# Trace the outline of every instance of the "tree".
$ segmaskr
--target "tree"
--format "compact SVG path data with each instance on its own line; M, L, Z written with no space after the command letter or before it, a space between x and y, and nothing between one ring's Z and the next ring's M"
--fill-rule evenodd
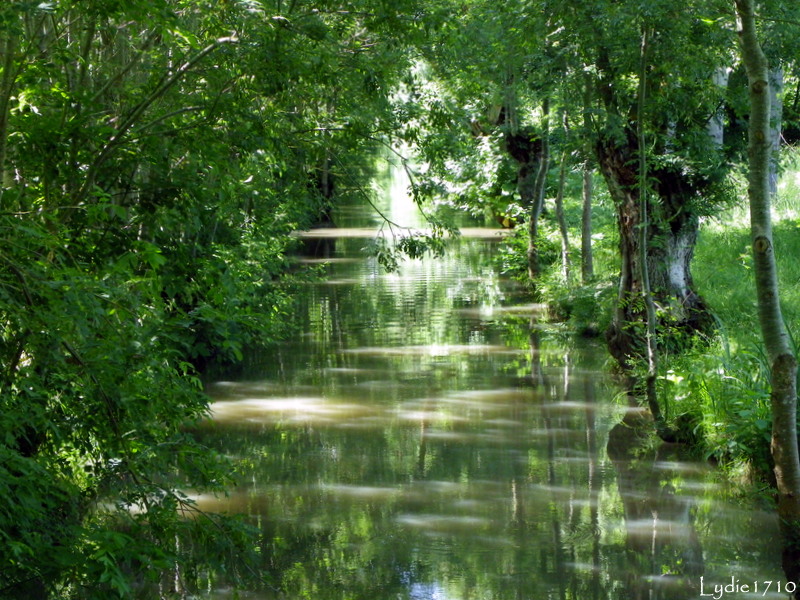
M771 379L772 433L771 449L777 486L778 513L784 540L784 570L791 581L800 575L800 458L798 448L796 413L797 393L797 363L782 316L772 234L770 206L770 178L774 138L771 134L770 112L770 75L766 58L758 40L753 0L735 0L740 25L741 54L748 74L750 101L748 144L748 192L750 207L752 242L759 321L765 348L770 362Z
M156 585L182 565L218 567L224 552L187 542L211 527L215 542L245 551L248 538L236 522L206 515L200 520L182 518L197 509L180 489L222 490L230 480L230 466L187 434L186 427L205 417L208 405L198 374L211 363L240 360L246 348L268 344L288 332L290 231L313 224L325 203L359 189L369 171L367 159L396 122L389 96L406 65L407 48L398 41L418 26L404 2L376 10L367 3L318 3L314 8L286 2L207 2L203 0L63 1L43 3L14 0L0 4L0 444L0 595L108 598L147 594L136 586Z
M698 216L707 209L724 182L725 166L705 133L713 104L720 98L712 86L708 63L700 69L686 48L687 44L710 57L722 57L721 40L705 34L707 27L699 17L707 7L699 3L674 14L674 7L656 6L642 12L635 4L610 7L587 50L594 56L596 93L604 113L602 122L597 121L596 151L598 163L617 207L621 262L620 287L613 325L608 334L610 351L622 365L629 365L631 357L641 356L641 331L635 324L646 322L642 298L644 274L648 274L655 301L660 305L662 324L689 332L705 329L710 321L706 305L694 290L690 266L698 229ZM651 30L646 70L647 84L643 91L649 99L641 114L638 110L635 91L625 80L639 80L638 67L631 58L640 54L634 43L619 44L620 33L615 24L623 22L631 29L625 39L641 40L641 31ZM649 165L646 188L640 185L637 164L644 154ZM643 210L649 211L647 239L641 239L640 230L645 224ZM643 127L651 141L644 148L637 130ZM646 189L650 200L643 205L641 191ZM643 254L642 243L648 246Z

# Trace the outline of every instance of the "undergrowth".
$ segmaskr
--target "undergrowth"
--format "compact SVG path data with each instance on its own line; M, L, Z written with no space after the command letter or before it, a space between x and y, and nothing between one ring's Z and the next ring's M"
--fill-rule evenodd
M734 209L726 217L706 224L697 246L693 271L698 290L712 309L718 325L715 335L708 339L698 339L684 354L670 357L661 379L661 391L672 417L684 414L691 415L693 427L706 455L730 465L748 461L759 472L767 474L772 470L769 449L771 426L769 391L769 364L763 348L757 314L755 287L753 277L749 227L740 209ZM799 222L793 218L786 218L776 223L773 231L784 316L791 334L800 312L800 265L795 258L800 252Z
M581 335L593 336L602 334L610 323L619 267L618 237L613 206L601 178L596 174L594 187L592 244L594 275L587 281L582 281L580 247L581 206L579 201L565 203L565 215L569 232L569 261L568 278L564 277L561 261L561 242L551 198L546 201L547 210L540 220L539 260L542 274L535 286L531 286L535 299L547 302L550 319L566 323L569 329ZM499 268L505 274L530 286L527 261L528 233L524 222L505 241L504 247L499 254ZM578 194L581 187L573 185L572 194Z

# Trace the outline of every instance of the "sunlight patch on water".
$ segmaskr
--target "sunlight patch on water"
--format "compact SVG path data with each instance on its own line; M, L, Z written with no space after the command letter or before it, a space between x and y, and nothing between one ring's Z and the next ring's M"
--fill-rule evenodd
M386 228L382 229L374 227L333 227L329 228L317 228L305 231L296 231L293 236L303 239L362 238L392 237L392 233ZM499 239L511 235L512 231L507 229L495 228L466 227L459 229L460 237L471 239ZM422 227L401 228L396 232L400 235L429 235L433 233L433 229Z
M696 462L685 462L660 460L652 463L652 468L655 470L678 473L689 475L695 474L699 475L711 472L711 468L708 464Z
M218 400L209 406L212 421L224 423L313 423L329 424L349 429L386 426L390 421L436 424L472 423L479 420L484 427L481 432L428 431L425 435L433 439L501 441L508 438L508 429L519 425L519 421L503 416L511 410L537 410L537 405L530 403L530 391L523 389L468 390L437 398L420 398L396 404L362 403L358 400L333 399L321 396L263 397L248 395L269 390L260 390L255 386L220 386L224 393L217 394ZM582 432L570 429L552 429L526 432L534 438L555 435L582 437ZM360 369L332 368L325 371L346 374L357 374L366 372ZM358 383L385 389L387 384L381 381Z
M317 265L340 264L357 264L363 261L359 258L335 257L311 258L313 257L303 257L296 260L301 264Z
M598 404L594 402L566 401L541 404L541 408L549 411L550 412L563 412L594 411L599 408Z
M521 400L527 401L531 399L531 391L526 389L508 388L498 388L500 389L476 390L466 390L460 391L449 397L467 399L478 402L490 402L495 403L507 400L517 402Z
M488 320L508 315L529 316L546 314L548 305L536 303L537 304L530 304L503 306L488 304L472 308L462 308L456 310L457 314L467 317Z
M290 397L286 398L250 398L241 400L213 402L210 407L211 418L218 422L257 422L269 423L281 420L287 420L295 422L316 421L337 421L344 418L372 414L374 410L358 404L337 402L320 397Z
M443 441L464 442L473 439L469 434L451 431L442 431L432 430L425 432L424 439L432 441Z
M248 513L248 497L243 493L234 491L223 495L208 493L187 493L186 496L196 506L197 511L187 510L182 511L183 518L197 518L201 513L216 513L223 514L239 512Z
M443 588L437 583L412 583L409 592L409 600L451 600L451 598Z
M322 284L316 283L314 285L339 286L350 286L362 284L362 280L353 278L342 278L334 279L326 279Z
M485 518L470 516L444 515L438 514L403 514L396 517L396 521L400 524L411 528L423 530L425 533L440 534L455 533L462 532L466 530L485 529L491 524L491 520Z
M323 483L318 487L321 492L339 497L363 500L377 500L386 501L400 496L401 492L398 488L391 487L364 486L340 484L327 484Z
M436 480L431 481L419 481L414 483L413 487L418 490L427 493L448 494L463 493L468 487L464 484L450 481Z
M572 562L567 562L563 564L567 568L572 570L593 573L602 572L602 565L594 565L590 563Z
M395 347L362 347L343 350L343 352L349 354L373 356L419 356L444 357L455 354L520 354L521 350L511 349L507 346L482 344L432 344L428 345L401 346Z
M360 368L338 367L328 367L323 369L323 372L335 374L371 374L375 373L375 370L366 369Z
M211 384L207 387L207 392L214 398L238 399L251 397L259 395L274 393L281 387L272 382L260 381L243 381L239 382L225 381L218 381Z
M400 409L395 412L397 418L402 421L417 422L426 422L426 423L443 421L448 422L466 422L470 420L466 417L459 415L450 414L440 410L408 410Z
M483 420L484 424L491 426L506 428L519 428L520 424L518 420L509 419L505 418L495 418L493 419L487 419Z
M585 438L585 432L577 429L559 428L552 428L533 428L528 430L528 434L533 438L547 438L552 437L566 440L571 439L579 440Z
M686 521L681 521L661 519L655 519L650 519L628 520L626 524L626 530L629 539L633 538L637 538L644 541L658 538L660 542L670 541L671 542L680 542L685 540L695 533L691 523Z

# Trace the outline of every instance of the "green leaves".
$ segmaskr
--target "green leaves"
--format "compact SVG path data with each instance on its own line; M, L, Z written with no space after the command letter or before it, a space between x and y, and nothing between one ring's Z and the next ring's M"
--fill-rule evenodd
M0 570L0 589L14 589L31 579L65 597L128 597L147 594L134 579L143 564L186 570L218 559L189 552L194 540L231 535L231 540L214 539L216 545L247 546L246 530L215 519L213 535L182 519L192 505L177 489L221 489L230 467L183 432L208 411L198 372L213 362L241 361L251 347L266 346L291 331L291 231L325 220L336 201L363 196L377 147L391 143L401 120L390 97L410 63L409 40L421 37L425 12L416 1L375 4L363 0L313 6L262 1L94 0L83 2L0 2L0 31L12 34L0 50L0 169L3 203L0 224L0 495L0 562L14 567ZM397 252L414 257L443 248L439 233L401 239L396 247L379 250L388 265ZM436 112L437 127L454 125L449 108Z

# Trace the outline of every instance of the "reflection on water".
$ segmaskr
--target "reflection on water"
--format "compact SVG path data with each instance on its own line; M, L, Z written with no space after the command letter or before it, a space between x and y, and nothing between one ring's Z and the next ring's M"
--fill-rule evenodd
M642 415L613 403L616 391L603 374L604 349L574 342L540 319L543 313L491 267L492 242L464 239L445 259L407 262L396 275L383 274L371 260L335 260L329 266L329 280L307 286L297 308L307 332L270 355L253 357L248 371L238 378L208 385L214 400L210 419L196 434L238 461L241 484L227 497L196 496L202 510L246 513L261 535L259 569L270 583L243 591L246 598L395 599L401 600L698 598L701 575L708 589L733 575L742 580L779 580L779 551L771 545L777 529L768 514L733 507L712 470L683 456L677 447L633 447L636 436L629 423ZM221 574L208 574L203 584L206 599L234 597ZM337 238L332 255L338 259L356 256L364 240Z
M661 597L676 598L691 598L696 596L697 583L705 573L703 550L694 518L696 497L679 491L684 479L694 479L695 484L703 480L709 469L690 460L682 446L662 443L645 447L637 429L653 427L651 423L639 416L628 416L609 433L608 453L616 468L618 485L624 512L626 539L626 548L630 556L628 579L628 586L635 598L651 597L654 585L661 593Z

